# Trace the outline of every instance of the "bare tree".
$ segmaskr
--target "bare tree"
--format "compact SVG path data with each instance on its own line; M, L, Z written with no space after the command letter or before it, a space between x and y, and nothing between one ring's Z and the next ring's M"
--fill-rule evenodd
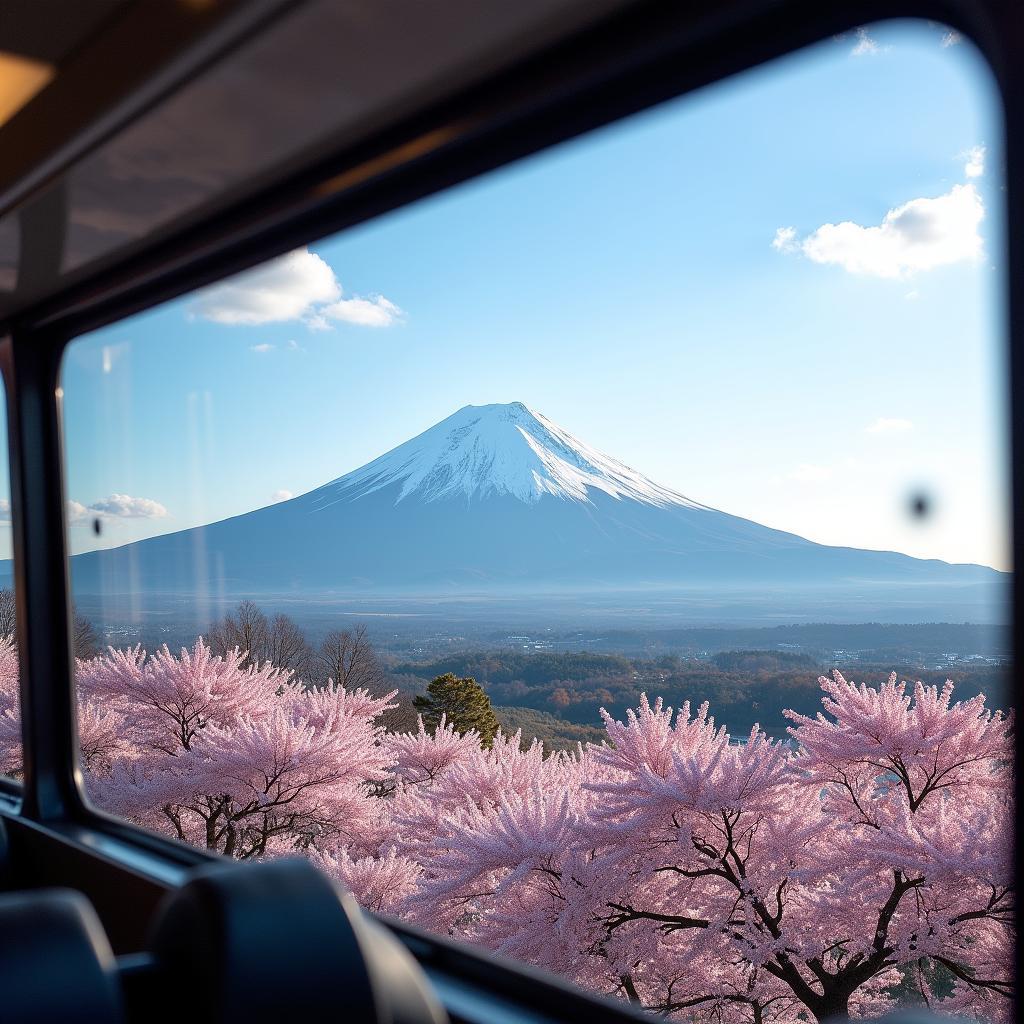
M325 637L316 653L313 675L318 685L325 687L330 679L348 689L364 688L377 697L397 689L401 690L392 702L394 706L383 711L378 721L388 732L415 732L417 727L417 713L413 705L413 695L400 689L389 676L377 658L364 625L357 625L354 630L332 631Z
M240 603L234 614L229 613L208 631L207 641L213 653L222 656L235 649L245 652L247 656L243 664L247 666L252 663L261 663L268 660L268 640L269 626L266 616L255 603L247 600Z
M325 685L328 679L341 684L347 689L364 688L375 694L382 693L387 685L387 678L368 639L366 627L358 624L353 631L332 631L325 637L316 654L318 683Z
M253 601L243 601L233 613L229 613L209 630L207 641L213 653L222 656L236 648L247 653L243 666L268 662L279 668L291 670L301 679L307 676L314 656L302 631L290 617L279 613L271 621Z
M270 623L267 632L267 660L277 667L291 670L300 679L308 678L314 655L303 632L290 617L278 613Z
M93 658L99 653L100 648L99 641L94 626L90 620L73 609L72 637L73 641L73 652L76 657L83 660Z
M0 637L14 637L16 633L16 612L14 591L10 588L2 588L0 592Z
M92 622L80 613L72 606L72 629L73 651L76 657L84 659L95 657L99 652L99 642ZM16 630L17 622L15 596L12 588L2 588L0 592L0 637L11 637L16 639Z

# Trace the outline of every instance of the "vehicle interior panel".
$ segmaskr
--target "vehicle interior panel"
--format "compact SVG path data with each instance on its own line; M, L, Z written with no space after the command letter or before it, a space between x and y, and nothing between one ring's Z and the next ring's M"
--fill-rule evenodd
M630 1002L593 995L535 968L360 909L353 896L304 860L286 857L236 862L139 827L93 806L80 768L71 581L61 359L74 339L345 229L362 225L551 147L821 40L885 19L918 18L946 23L977 45L1001 90L1005 134L1006 278L1010 452L1020 453L1024 434L1024 5L1007 0L813 3L802 0L635 0L423 3L416 0L7 0L0 12L0 54L26 60L50 79L0 124L0 363L6 391L13 549L24 773L0 778L0 1021L240 1021L329 1019L386 1024L511 1024L650 1019ZM1024 459L1011 464L1013 552L1024 554ZM1013 606L1021 607L1024 585L1012 576ZM1016 651L1022 626L1014 617L1011 644Z

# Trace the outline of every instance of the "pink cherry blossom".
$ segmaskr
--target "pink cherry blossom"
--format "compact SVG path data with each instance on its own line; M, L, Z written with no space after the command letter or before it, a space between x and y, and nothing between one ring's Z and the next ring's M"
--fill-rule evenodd
M433 781L455 764L472 758L480 753L480 736L472 730L460 735L447 721L443 713L433 733L425 729L422 716L418 716L416 733L395 734L388 737L388 746L395 759L395 775L404 783L415 784Z

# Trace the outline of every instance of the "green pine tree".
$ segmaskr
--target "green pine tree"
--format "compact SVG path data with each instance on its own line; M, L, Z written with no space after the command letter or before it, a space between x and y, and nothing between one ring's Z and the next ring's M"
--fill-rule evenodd
M443 713L448 723L461 735L474 729L480 734L482 746L489 748L499 727L499 723L489 699L482 687L472 677L458 678L451 672L432 679L426 695L414 697L414 707L421 715L428 730L435 730Z

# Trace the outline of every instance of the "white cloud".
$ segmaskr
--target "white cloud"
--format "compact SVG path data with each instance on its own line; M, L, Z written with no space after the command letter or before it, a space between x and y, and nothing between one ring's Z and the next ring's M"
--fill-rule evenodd
M67 520L70 525L80 525L91 521L95 518L164 518L168 516L167 508L152 499L136 498L121 494L113 494L106 498L87 506L71 498L66 502ZM11 511L10 502L6 499L0 499L0 523L11 521Z
M155 500L115 493L106 498L84 507L76 502L69 502L69 515L72 506L81 511L81 515L86 517L90 515L111 518L142 518L147 519L164 518L168 516L168 511L164 506Z
M349 299L342 299L322 308L319 312L324 321L335 320L371 327L384 327L391 326L401 320L405 314L399 307L384 297L377 295L368 299L356 297Z
M865 432L871 434L892 434L905 433L913 429L913 423L907 419L891 417L879 417L875 421L865 428Z
M799 244L796 238L796 229L791 226L778 228L771 244L773 249L783 252L789 252L794 251L799 248Z
M832 478L833 474L832 468L805 463L800 465L788 474L787 479L800 482L821 482L826 481Z
M783 241L774 247L786 252L799 251L813 262L838 265L849 272L888 278L898 278L944 265L977 261L983 257L983 242L978 230L985 213L982 198L972 184L957 184L947 193L937 197L915 199L888 211L879 225L865 226L849 221L823 225L801 240L783 235Z
M870 35L867 29L859 27L856 31L856 42L854 46L851 50L851 55L856 57L876 55L879 51L879 47L877 43Z
M986 150L985 145L978 145L973 147L964 154L966 161L964 169L964 173L967 178L976 178L981 177L984 173Z
M289 351L305 351L297 342L295 339L289 339L286 343L286 349Z
M302 320L310 330L328 330L332 320L373 327L386 327L398 322L405 316L397 305L381 295L343 297L343 290L332 269L320 256L306 249L298 249L198 293L189 310L189 314L221 324L251 326ZM268 352L273 345L252 345L253 351ZM293 341L287 347L298 347Z
M251 346L250 345L251 351L258 353L266 353L271 351L274 349L274 345L269 343L261 343Z
M920 295L919 291L915 289L912 289L905 294L905 299L908 301L915 301L919 299Z
M317 304L335 301L341 294L341 289L330 266L319 256L305 248L293 251L200 292L191 306L193 314L218 323L234 325L254 325L302 319Z
M962 35L954 30L949 30L943 34L941 41L942 48L947 48L959 44L962 40Z
M286 489L279 489L274 492L271 497L271 501L276 502L286 501L294 497L293 493Z
M67 502L67 510L68 522L73 525L84 522L90 518L87 507L81 503L70 499Z

